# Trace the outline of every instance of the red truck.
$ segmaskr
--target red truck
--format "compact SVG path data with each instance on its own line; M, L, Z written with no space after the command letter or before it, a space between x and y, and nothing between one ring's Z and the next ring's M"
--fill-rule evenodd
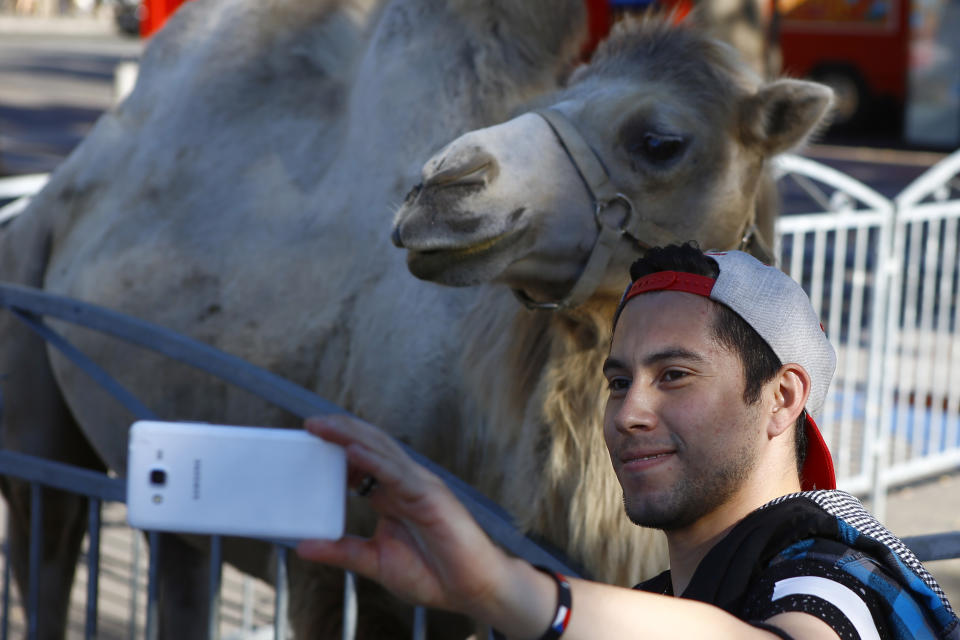
M781 47L783 72L794 77L807 77L830 85L836 92L835 124L843 124L871 120L876 124L884 124L877 119L900 117L907 98L911 41L910 22L910 2L906 0L779 0L779 40Z
M838 95L834 123L852 123L871 112L880 102L892 108L902 108L906 97L909 36L909 0L763 0L771 2L766 15L772 17L773 25L768 26L770 36L779 41L783 72L789 76L815 79L833 87ZM645 11L653 2L649 0L609 0L614 13ZM655 5L672 8L680 4L681 14L685 9L682 0L656 0Z

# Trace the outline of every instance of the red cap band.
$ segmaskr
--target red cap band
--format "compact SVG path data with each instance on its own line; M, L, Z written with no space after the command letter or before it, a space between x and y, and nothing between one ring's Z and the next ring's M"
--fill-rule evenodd
M640 294L655 291L669 290L686 292L709 297L716 280L711 277L688 273L673 271L660 271L638 278L627 291L622 302L621 306L633 297Z
M807 451L801 474L801 487L802 491L836 489L836 480L832 457L819 429L811 415L807 412L806 419Z

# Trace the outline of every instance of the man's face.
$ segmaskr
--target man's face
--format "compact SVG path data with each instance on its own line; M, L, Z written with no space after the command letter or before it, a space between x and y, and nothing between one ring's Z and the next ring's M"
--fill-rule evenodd
M715 304L707 298L687 293L667 291L639 295L626 304L613 336L610 355L604 367L609 393L604 415L604 435L611 459L623 490L626 513L636 524L670 530L686 527L732 497L755 466L764 429L760 423L760 404L746 405L743 400L744 378L741 362L737 354L717 341L712 330Z

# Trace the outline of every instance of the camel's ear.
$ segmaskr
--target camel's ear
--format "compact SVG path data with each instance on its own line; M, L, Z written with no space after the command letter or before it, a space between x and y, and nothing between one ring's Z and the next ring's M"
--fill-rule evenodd
M823 120L833 102L833 91L825 85L801 80L781 79L762 86L757 93L744 100L740 115L744 142L748 145L758 145L765 155L774 155L801 145Z

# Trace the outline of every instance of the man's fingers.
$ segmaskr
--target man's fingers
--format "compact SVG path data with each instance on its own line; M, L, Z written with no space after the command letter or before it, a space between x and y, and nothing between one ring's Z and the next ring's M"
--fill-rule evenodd
M404 501L416 500L422 497L427 488L427 484L433 475L418 465L405 455L401 457L386 455L358 444L353 444L347 447L347 454L350 467L374 478L377 484L376 495L382 495L382 489L386 489L387 493ZM400 506L391 500L388 504Z
M361 420L342 414L312 417L307 419L304 424L306 430L328 441L345 447L353 443L362 443L368 448L390 455L406 455L393 438L380 429Z
M351 536L345 536L338 540L301 540L297 546L296 551L301 558L312 561L337 566L360 575L376 580L379 572L377 551L372 543L367 539Z
M411 489L403 485L420 476L418 466L389 435L375 427L352 417L343 415L334 415L310 418L305 423L305 428L310 432L328 441L345 447L349 463L349 480L351 487L357 488L366 476L373 476L379 484L400 490L402 494L409 494Z
M403 466L403 461L398 461L362 444L351 444L346 448L348 460L351 466L375 477L380 484L389 485L397 485L410 473L404 473Z

